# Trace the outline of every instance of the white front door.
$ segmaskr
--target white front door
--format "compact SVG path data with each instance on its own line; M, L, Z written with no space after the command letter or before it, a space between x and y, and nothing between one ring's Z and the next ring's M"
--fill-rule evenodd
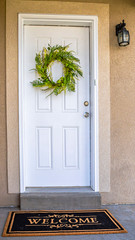
M83 27L30 26L24 26L24 60L23 83L22 82L24 100L23 98L24 124L24 137L23 141L24 145L24 165L25 187L32 187L73 186L90 186L90 118L85 118L84 113L89 111L89 106L85 106L84 102L89 100L89 94L90 90L89 83L89 27ZM48 43L52 46L57 44L60 45L65 45L70 44L70 49L75 51L76 56L80 59L80 65L83 72L83 76L76 85L76 92L66 93L67 94L62 93L57 96L52 95L46 98L47 94L39 89L33 87L30 82L31 82L37 78L35 72L29 70L35 68L35 53L41 51L43 47L47 47ZM60 63L55 63L52 70L54 79L55 81L62 75L62 68Z

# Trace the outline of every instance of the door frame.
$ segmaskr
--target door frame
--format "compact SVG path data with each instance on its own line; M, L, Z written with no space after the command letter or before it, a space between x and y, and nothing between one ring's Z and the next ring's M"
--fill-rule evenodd
M99 129L98 122L99 124L98 109L98 16L76 15L63 15L41 14L18 14L18 61L18 66L19 72L18 70L19 86L19 148L20 170L20 193L25 192L25 180L24 175L25 177L24 144L24 108L23 99L24 93L22 81L23 79L23 48L24 40L23 42L24 36L24 25L30 25L57 26L61 25L66 26L79 26L83 27L87 26L90 30L90 78L91 82L90 87L91 106L90 110L91 114L91 122L90 120L91 126L90 125L91 133L91 142L90 140L91 145L90 147L91 151L90 155L91 165L90 174L91 172L91 187L95 192L99 192Z

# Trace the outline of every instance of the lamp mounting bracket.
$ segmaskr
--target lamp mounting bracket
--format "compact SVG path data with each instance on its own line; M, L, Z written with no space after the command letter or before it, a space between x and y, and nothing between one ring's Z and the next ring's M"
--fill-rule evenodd
M122 23L116 25L116 36L118 36L118 32L127 25L126 24L123 19Z

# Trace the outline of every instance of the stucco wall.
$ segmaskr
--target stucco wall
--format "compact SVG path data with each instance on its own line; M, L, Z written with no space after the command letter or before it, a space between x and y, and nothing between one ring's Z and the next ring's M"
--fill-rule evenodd
M5 0L0 0L0 206L10 206L15 205L15 206L19 205L19 196L16 194L8 194L7 177L7 157L6 132L6 84L5 77L6 79L5 68L6 63L5 50L6 46L5 41L6 40L5 35Z
M103 203L135 203L135 30L134 26L135 18L135 1L120 0L122 1L111 1L110 8L110 42L111 60L110 64L111 70L111 192L107 194L102 194L102 199ZM115 31L114 26L122 20L124 18L127 24L127 28L130 32L131 42L129 46L124 48L119 48L116 43Z
M17 24L17 17L18 13L22 13L59 14L87 15L98 16L98 78L98 105L99 119L98 123L99 127L99 189L100 192L106 192L110 191L110 67L109 44L109 4L84 3L80 3L69 2L65 4L65 2L47 1L34 1L32 5L30 1L18 1L17 5L15 0L7 0L6 15L6 87L7 125L7 146L8 178L8 189L9 193L19 193L19 152L18 154L19 147L18 140L19 136L18 123L18 63L18 40L17 35L18 31ZM93 121L94 112L92 111L94 99L91 99L91 113L92 117L91 120ZM95 81L92 78L91 81ZM93 173L91 169L91 175Z
M135 57L135 41L134 43L135 35L134 27L135 15L135 4L134 0L130 1L126 0L101 0L92 1L85 1L88 2L95 2L97 3L102 2L110 4L110 64L111 76L110 80L111 88L110 86L111 94L111 189L110 193L102 193L102 203L135 203L135 138L135 95L134 91L135 87L135 65L134 61ZM7 194L7 175L6 152L6 126L5 122L6 116L5 89L6 85L5 80L5 0L0 0L0 64L1 68L0 81L0 100L1 104L0 111L0 130L1 135L0 140L0 148L1 152L0 159L0 193L1 191L0 202L0 206L13 205L19 205L19 199L17 194ZM115 25L119 23L124 18L127 24L127 27L130 32L131 38L131 44L125 48L119 48L116 41L115 30Z

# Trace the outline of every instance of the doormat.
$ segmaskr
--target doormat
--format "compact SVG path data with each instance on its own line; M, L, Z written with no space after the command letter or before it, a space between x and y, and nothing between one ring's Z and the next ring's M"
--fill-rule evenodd
M127 232L123 226L114 218L108 210L105 209L101 210L89 210L61 211L63 210L55 211L13 211L9 213L6 223L4 228L3 237L8 236L8 237L17 236L49 236L54 235L52 236L61 235L69 235L92 234L102 234L121 233L125 233Z

